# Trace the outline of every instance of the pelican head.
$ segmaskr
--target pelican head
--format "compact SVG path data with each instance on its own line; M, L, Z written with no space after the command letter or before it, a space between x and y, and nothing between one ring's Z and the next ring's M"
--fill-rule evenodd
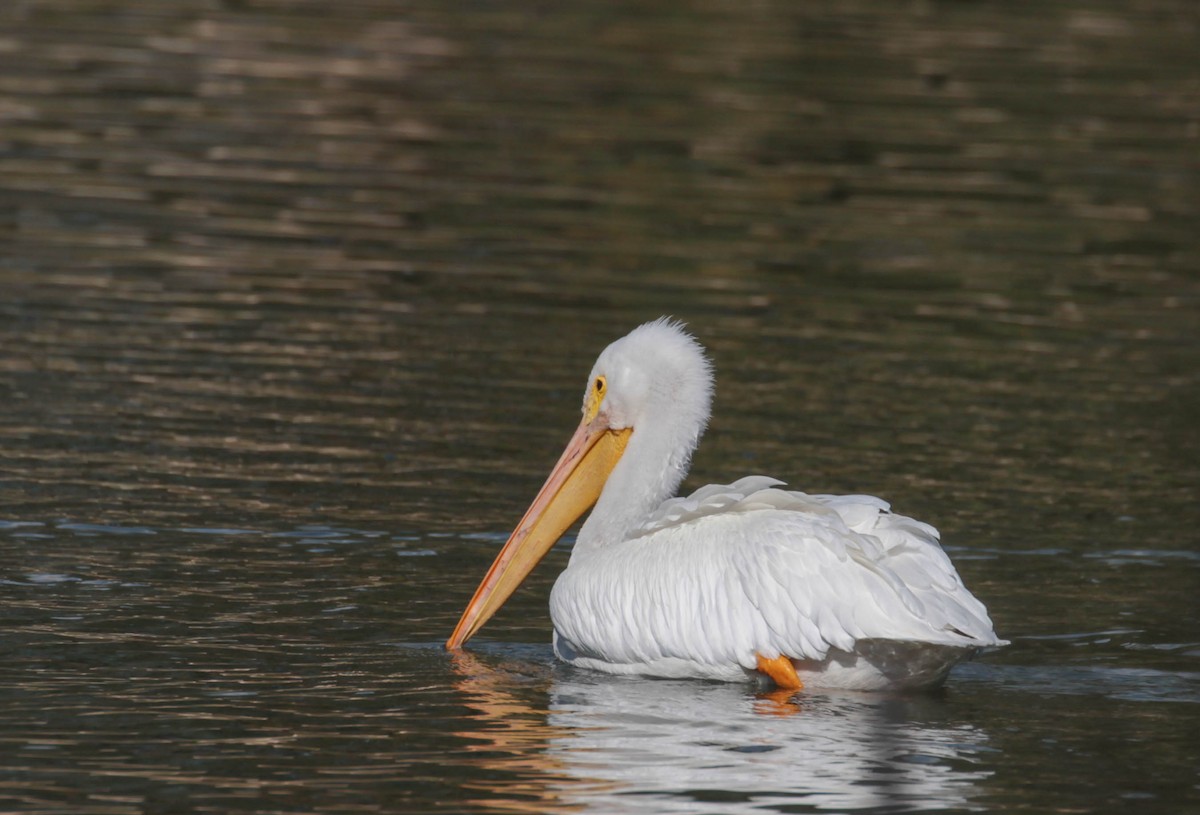
M480 584L446 646L458 649L488 621L571 525L594 504L597 508L582 528L575 547L585 549L621 539L680 485L709 417L713 378L711 367L700 344L677 321L665 318L642 325L609 345L598 358L588 378L582 405L582 420L555 467Z
M612 429L667 423L689 436L693 447L697 443L709 417L713 379L711 366L698 342L685 331L682 324L664 317L638 327L627 335L611 343L598 357L590 375L590 389L584 394L583 411L585 419L591 407L607 418Z

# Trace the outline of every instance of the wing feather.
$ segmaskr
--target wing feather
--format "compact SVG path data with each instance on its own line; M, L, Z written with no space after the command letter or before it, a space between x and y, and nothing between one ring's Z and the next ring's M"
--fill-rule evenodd
M730 485L709 485L686 497L666 501L629 540L575 554L556 584L550 602L556 630L575 651L614 664L642 664L673 660L754 667L756 653L771 659L782 652L796 659L823 660L833 648L851 653L859 641L892 640L970 648L1000 644L983 605L967 591L930 525L891 512L887 503L875 497L810 495L778 489L778 480L752 475Z

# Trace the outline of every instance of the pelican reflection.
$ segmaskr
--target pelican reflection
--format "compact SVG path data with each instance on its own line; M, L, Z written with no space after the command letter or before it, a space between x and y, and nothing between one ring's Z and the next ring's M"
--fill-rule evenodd
M796 807L835 810L882 808L970 808L990 770L976 769L976 754L987 749L987 735L974 726L945 726L944 703L934 698L845 693L786 696L753 693L742 686L694 681L627 679L542 663L504 666L503 661L460 651L451 661L463 700L479 714L476 728L459 734L477 745L479 804L518 811L746 813Z

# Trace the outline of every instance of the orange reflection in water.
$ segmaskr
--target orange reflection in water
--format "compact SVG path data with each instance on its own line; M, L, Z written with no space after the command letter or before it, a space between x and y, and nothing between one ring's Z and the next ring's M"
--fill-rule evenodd
M563 795L565 786L588 783L567 774L560 756L551 750L552 744L571 738L570 730L549 724L549 710L537 707L521 695L532 690L544 700L541 681L529 679L528 675L495 669L469 651L450 651L450 665L456 677L454 685L468 707L478 712L478 718L462 720L477 725L458 734L472 741L466 750L478 757L481 774L465 783L465 787L487 793L484 798L473 803L519 812L578 811L583 808Z

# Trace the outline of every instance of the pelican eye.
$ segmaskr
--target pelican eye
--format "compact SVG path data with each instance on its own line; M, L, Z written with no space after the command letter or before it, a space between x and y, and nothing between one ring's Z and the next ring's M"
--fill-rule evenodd
M594 381L585 401L584 412L587 421L593 420L599 412L600 406L604 399L606 394L607 386L606 380L604 376L598 376Z

